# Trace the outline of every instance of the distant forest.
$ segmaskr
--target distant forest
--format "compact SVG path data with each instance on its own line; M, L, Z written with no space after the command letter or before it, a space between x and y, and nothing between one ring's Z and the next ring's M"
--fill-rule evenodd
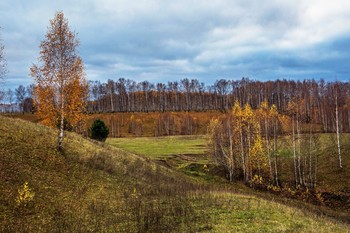
M259 108L265 99L269 106L275 105L280 114L296 117L300 122L317 124L322 125L322 132L334 132L336 127L336 109L338 113L340 132L350 132L350 82L315 80L288 80L260 81L243 78L239 80L228 80L222 79L218 80L212 85L206 85L196 79L183 79L178 81L163 83L152 83L148 81L138 82L127 79L121 78L117 80L109 80L105 83L94 81L89 81L89 99L87 109L88 113L136 112L167 112L194 111L199 112L214 111L229 112L237 99L243 107L247 102L254 109ZM26 89L21 85L13 91L9 90L0 94L0 107L2 112L22 111L27 112L35 111L32 98L34 86L30 85Z
M125 112L154 112L177 111L230 111L237 99L243 107L247 102L253 109L260 107L261 103L266 100L270 106L275 105L280 114L289 115L294 114L301 122L308 123L322 124L324 132L331 132L335 130L335 117L336 107L339 112L340 123L342 132L350 132L350 86L349 82L341 82L337 81L327 82L323 80L310 80L298 81L292 80L258 81L245 78L238 80L218 80L212 85L207 86L195 79L183 79L179 81L164 83L152 83L145 81L139 83L127 79L121 78L115 81L110 79L106 84L99 81L90 81L90 100L88 106L88 113ZM297 107L291 112L291 106Z

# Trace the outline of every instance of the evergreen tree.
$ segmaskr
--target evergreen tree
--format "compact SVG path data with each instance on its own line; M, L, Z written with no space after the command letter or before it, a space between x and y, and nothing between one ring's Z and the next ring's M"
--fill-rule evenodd
M90 129L90 137L93 139L101 141L105 141L108 136L109 132L109 130L108 128L102 120L98 119L96 119L93 123Z

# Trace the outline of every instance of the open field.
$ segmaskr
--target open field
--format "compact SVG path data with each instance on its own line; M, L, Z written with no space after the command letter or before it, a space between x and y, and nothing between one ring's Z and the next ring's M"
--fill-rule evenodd
M144 155L148 157L153 159L157 159L166 158L172 155L177 155L181 154L186 155L202 155L206 153L206 149L207 139L202 135L197 136L180 136L158 137L148 137L126 138L108 138L106 143L129 151L138 154Z
M187 136L182 136L152 137L120 138L107 138L106 143L133 153L144 156L170 168L181 170L182 172L209 180L213 179L214 177L204 171L206 166L210 163L206 154L207 152L207 139L205 135Z
M316 215L306 210L284 205L250 195L250 190L238 185L235 193L235 185L225 186L210 185L205 181L191 178L173 170L158 165L137 155L99 143L85 139L78 135L69 133L64 143L65 147L64 154L56 150L56 131L48 128L23 121L0 117L0 214L0 231L5 232L21 231L36 232L99 232L103 231L122 232L241 232L254 231L275 232L344 232L350 231L348 226L325 217ZM33 198L18 200L18 190L23 190L24 182L28 182L29 193L34 194Z
M145 156L148 158L156 160L171 160L176 157L181 159L181 154L185 161L187 158L192 158L192 162L198 163L203 165L209 163L207 152L207 139L205 135L197 135L195 136L180 136L158 137L113 138L108 138L106 143L126 150L130 152ZM345 191L350 188L349 179L350 181L350 172L346 169L350 167L350 160L348 154L350 150L350 134L342 134L342 146L344 169L340 170L338 166L338 160L334 134L318 134L313 136L315 138L313 143L312 152L313 156L317 158L319 186L334 192ZM278 146L278 155L279 169L281 176L281 180L285 182L292 182L293 176L293 167L290 166L293 159L293 144L290 136L284 136L279 139ZM308 158L310 152L303 149L302 154ZM308 135L302 135L308 140Z

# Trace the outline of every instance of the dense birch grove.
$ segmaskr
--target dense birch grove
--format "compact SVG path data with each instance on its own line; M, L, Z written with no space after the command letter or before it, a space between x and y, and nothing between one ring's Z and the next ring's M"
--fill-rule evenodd
M242 108L237 100L231 111L211 120L208 128L209 144L209 154L214 162L223 168L229 181L238 180L243 180L245 183L253 185L271 185L280 186L280 182L281 158L279 147L284 143L283 148L289 148L293 152L292 159L288 161L289 166L284 165L284 169L292 168L294 176L291 181L297 187L304 187L313 188L317 186L319 134L315 130L315 125L301 122L298 114L292 112L290 116L279 114L275 105L269 106L266 100L257 108L253 110L249 104L245 104ZM341 158L339 153L339 168L342 169ZM337 139L339 152L341 146ZM284 173L287 171L283 170L281 172ZM304 133L300 132L304 129Z

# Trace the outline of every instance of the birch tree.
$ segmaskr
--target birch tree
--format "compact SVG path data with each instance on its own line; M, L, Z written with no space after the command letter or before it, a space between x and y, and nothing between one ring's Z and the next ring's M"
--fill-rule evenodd
M22 113L23 115L24 113L23 102L25 98L26 92L26 90L24 86L23 85L19 85L18 88L15 89L15 93L17 102L19 105L21 109Z
M4 45L2 43L1 36L0 39L0 84L2 80L3 81L5 75L7 71L6 68L6 61L4 55ZM1 26L0 28L1 30Z
M79 45L79 41L76 37L76 33L72 32L68 25L68 21L64 16L63 12L58 12L50 22L47 33L44 40L40 43L40 55L38 59L40 64L31 66L31 75L34 79L36 84L35 93L34 92L39 117L43 120L43 124L59 128L58 145L59 150L62 150L62 146L64 135L64 129L71 127L76 127L82 120L86 105L88 90L84 72L83 62L78 54L77 49Z
M336 131L337 145L338 157L339 163L339 167L342 168L342 161L341 150L340 137L339 122L339 118L338 101L338 95L336 92L335 101L335 110L336 126Z

